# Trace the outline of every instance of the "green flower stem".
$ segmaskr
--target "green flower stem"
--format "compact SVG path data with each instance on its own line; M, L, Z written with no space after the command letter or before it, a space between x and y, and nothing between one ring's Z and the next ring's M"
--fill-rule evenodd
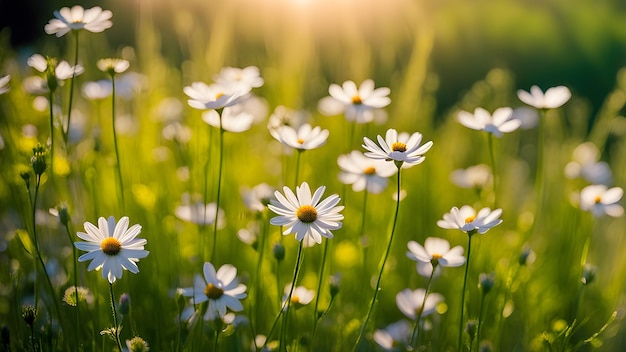
M112 90L112 125L114 144L116 159L116 167L118 183L117 182L118 187L119 205L122 213L125 213L124 189L122 175L119 149L118 144L115 123L115 83L114 74L111 74Z
M476 339L478 347L480 345L481 330L483 321L483 316L485 301L487 294L483 292L481 299L480 307L479 312L478 322ZM471 347L470 345L470 349L471 351Z
M213 245L211 254L210 258L210 262L215 262L217 243L217 231L219 223L219 217L220 201L223 166L224 133L225 131L222 126L222 113L223 109L218 109L217 111L219 115L220 128L219 141L219 150L218 173L217 191L216 200L216 207L214 224L213 239Z
M222 327L220 327L216 329L215 336L214 346L213 351L217 352L219 348L219 339L221 328Z
M80 323L79 302L77 276L77 257L76 248L73 243L71 231L69 221L65 227L67 235L68 235L68 239L70 243L70 247L72 248L73 258L73 277L74 291L76 299L75 313L76 327L76 332L80 331L81 327Z
M302 149L297 149L296 163L295 174L295 186L294 188L298 186L299 178L299 167L301 158L301 154L302 154L304 150Z
M535 186L535 193L537 208L535 214L539 215L542 211L544 203L544 192L545 164L544 160L545 154L544 138L545 138L546 119L547 115L546 110L542 109L540 112L538 129L537 152ZM534 220L533 225L537 223L537 219Z
M430 292L431 285L434 274L438 266L438 262L435 260L432 261L433 269L428 280L423 300L417 316L416 321L411 337L410 341L409 346L413 346L415 342L417 336L417 332L419 328L420 321L423 313L427 298Z
M464 320L464 310L465 296L469 266L470 261L471 247L471 243L472 237L476 232L476 230L472 230L467 233L468 235L468 245L467 258L464 276L462 293L461 297L461 301L460 303L461 307L459 327L458 338L458 351L460 352L462 349L463 324Z
M303 239L300 243L293 278L289 293L287 297L285 311L280 339L280 351L286 351L285 339L286 337L288 323L290 307L291 303L292 295L296 285L299 272L302 260L303 244ZM283 310L281 304L281 313ZM269 334L268 337L269 340Z
M318 316L318 310L319 300L321 293L321 288L323 280L325 266L329 244L330 241L327 239L324 245L322 261L318 279L317 292L315 300L314 309L313 315L314 315L313 323L312 342L314 342L318 323L321 316Z
M67 126L62 135L65 143L67 146L68 141L70 126L72 110L73 96L74 86L76 74L74 70L70 82L70 91L69 96L68 111ZM80 31L72 31L75 35L75 48L74 65L74 69L75 69L78 64L79 34Z
M367 182L370 181L366 181L366 187L364 191L361 222L359 232L358 231L359 240L362 240L364 235L364 230L366 222L367 214L367 197L368 199ZM364 242L361 242L362 246L362 274L365 278L366 273L367 261L367 247Z
M488 146L489 150L492 169L493 183L493 192L494 196L493 201L493 207L495 208L497 203L498 183L497 171L494 150L493 134L492 133L488 133Z
M53 112L54 104L54 92L51 88L49 91L49 114L50 136L50 175L52 179L54 176L54 138L54 110Z
M397 182L397 198L395 212L391 231L386 250L379 264L379 272L373 297L365 319L364 320L353 350L356 351L363 337L374 308L380 287L381 280L384 270L384 268L390 252L397 223L400 203L401 177L401 164L398 165Z
M115 306L115 298L113 288L113 284L109 282L110 292L110 302L112 309L112 313L114 325L114 332L117 345L118 348L120 352L122 352L123 348L120 339L120 327L118 324L116 307Z
M272 334L276 328L277 324L281 317L283 312L288 312L290 307L291 299L293 292L297 279L299 272L303 254L303 243L301 240L300 243L298 253L291 286L290 291L286 302L286 306L283 310L282 301L279 308L279 312L273 323L271 328L262 347L265 348L270 341ZM280 351L285 351L287 346L284 346L284 333L286 329L287 321L287 313L283 323L283 328L281 333L280 342Z
M261 269L264 257L265 245L267 234L267 212L261 212L262 216L261 232L259 238L259 243L257 249L259 254L256 267L256 275L254 279L255 280L254 289L255 300L254 304L254 316L250 318L250 324L252 336L256 336L255 327L255 319L258 325L259 310L261 305L260 294L261 290L260 286L261 282ZM252 342L256 344L255 340ZM250 312L253 311L251 308Z

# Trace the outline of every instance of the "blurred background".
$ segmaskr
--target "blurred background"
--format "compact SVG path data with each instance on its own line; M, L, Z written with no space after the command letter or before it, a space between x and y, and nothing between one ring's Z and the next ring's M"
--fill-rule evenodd
M222 45L221 57L212 57L214 65L221 61L230 65L261 65L264 58L280 56L288 53L294 39L328 80L366 79L370 75L378 84L392 86L405 78L399 74L409 72L417 83L421 80L436 92L437 112L446 111L475 82L481 79L493 68L505 68L515 73L515 88L527 89L533 84L545 87L563 84L569 86L575 94L588 100L589 108L595 112L615 83L616 73L626 62L626 2L618 0L515 0L501 1L477 0L471 2L459 0L422 1L418 0L234 0L230 1L170 0L43 1L35 0L10 1L2 0L0 4L0 26L4 42L27 57L47 43L66 45L65 41L55 41L43 32L43 27L57 9L79 3L85 7L98 6L114 10L113 27L106 33L112 49L128 45L137 47L140 13L149 13L158 28L160 48L173 66L181 66L185 60L193 58L193 32L207 33L228 43L209 43L209 48ZM421 68L410 59L419 56L428 63L426 72L419 72ZM315 87L328 82L308 82ZM221 36L219 31L228 32L228 36ZM307 101L296 103L307 106Z

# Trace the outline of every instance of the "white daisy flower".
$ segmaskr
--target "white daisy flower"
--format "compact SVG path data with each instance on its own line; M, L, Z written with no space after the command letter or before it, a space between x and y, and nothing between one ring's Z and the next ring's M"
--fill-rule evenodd
M97 66L100 71L107 73L112 76L116 74L122 73L126 71L130 66L130 64L128 60L117 58L104 58L97 61Z
M436 311L436 307L439 303L443 302L444 298L441 294L435 293L429 293L422 310L422 305L426 291L420 288L413 291L407 288L396 295L396 304L400 311L407 317L416 321L421 309L421 318L429 315Z
M247 287L239 282L237 275L237 269L233 266L229 264L224 264L216 271L215 267L210 262L205 262L203 268L204 278L197 274L194 280L194 286L189 288L184 289L183 295L187 297L192 297L193 304L198 304L206 301L210 301L203 319L209 321L224 317L228 309L237 312L243 310L243 306L240 301L247 296L246 291Z
M339 196L334 194L321 201L322 196L325 190L325 186L320 186L312 196L308 183L304 182L298 187L296 187L296 193L287 187L283 187L284 195L277 191L274 194L275 198L270 201L268 208L279 215L270 219L270 223L277 226L284 226L284 235L295 234L296 240L303 241L305 246L311 246L322 241L322 237L333 238L332 230L340 229L342 226L343 215L339 213L343 210L344 206L337 206L340 200Z
M273 113L269 117L268 124L268 128L271 134L275 139L280 140L275 133L275 130L284 125L287 125L297 129L307 122L311 118L310 114L306 111L302 110L296 110L290 109L284 106L279 105L275 108Z
M383 329L376 329L373 335L374 341L382 348L386 350L396 350L400 346L406 346L409 344L412 333L412 329L410 323L405 320L401 320L388 325Z
M521 126L521 120L512 118L513 110L509 107L503 107L496 109L492 115L486 110L480 107L475 109L474 114L464 111L460 111L457 116L458 121L464 126L471 129L488 132L499 138L505 133L512 132Z
M111 216L107 219L100 217L98 221L98 227L88 222L84 223L85 232L77 232L78 237L88 242L75 242L74 244L77 249L89 252L80 256L77 261L81 262L91 260L87 271L102 269L102 277L107 279L112 285L117 279L122 277L123 270L128 270L135 274L139 272L137 264L138 260L148 256L149 251L144 250L147 240L136 238L141 230L141 226L137 224L129 228L129 217L122 217L116 225L115 217Z
M47 58L39 54L35 54L28 58L27 63L29 66L42 73L50 72L54 72L54 76L59 83L70 78L75 75L79 75L84 72L84 68L80 65L72 66L66 61L57 62L55 58Z
M298 309L308 304L314 299L315 293L313 290L310 290L303 286L298 286L293 289L291 297L290 307L295 307L293 308ZM287 300L292 286L290 282L290 284L286 285L284 289L284 294L282 298L282 305L283 309L287 309Z
M10 81L11 76L9 75L4 76L0 77L0 95L1 95L9 91L10 87L9 83Z
M375 111L390 104L391 100L388 96L391 90L387 87L383 87L375 89L375 84L373 80L367 79L357 88L355 82L351 81L346 81L340 86L337 84L331 84L329 88L330 97L327 97L321 100L318 107L321 112L327 115L335 115L343 111L347 120L359 123L367 123L373 121L375 117Z
M399 133L394 129L388 129L385 138L379 135L377 137L378 145L367 137L364 137L364 144L361 146L369 151L365 153L368 158L399 162L403 168L408 168L421 163L426 158L422 155L427 152L432 146L432 140L420 146L422 139L421 133L416 132L410 135L407 133Z
M304 124L297 129L287 125L280 126L274 130L270 130L272 136L285 145L300 150L308 150L317 148L325 144L329 135L329 131L325 129L323 130L318 126L313 128L310 124Z
M104 10L98 6L85 10L82 6L76 5L71 8L64 7L57 11L53 11L56 18L52 19L45 25L44 29L47 34L55 34L58 38L73 30L79 30L84 29L91 32L98 33L113 26L110 20L112 16L112 12L108 10Z
M264 83L264 79L260 76L260 72L258 68L254 66L249 66L244 68L226 67L222 68L219 73L214 77L214 81L218 84L225 86L229 86L233 87L237 90L249 91L253 88L261 87Z
M533 85L529 92L522 90L518 90L517 94L519 99L523 102L538 109L546 109L557 108L565 104L571 97L571 92L567 87L561 86L549 88L545 93L537 86Z
M598 161L599 157L599 149L591 142L586 142L577 146L574 150L572 156L572 161L567 164L565 168L565 174L567 178L574 179L580 177L593 184L601 184L608 185L612 183L612 173L610 167L606 162Z
M92 100L99 100L107 98L111 96L112 92L112 82L107 79L103 80L86 82L82 85L81 91L83 96L87 99Z
M183 90L186 95L189 96L188 104L193 108L202 110L211 109L220 109L232 106L240 102L243 97L250 91L248 90L233 90L232 88L217 84L208 85L203 82L193 82L190 86L186 86Z
M604 185L589 185L581 190L580 195L580 209L582 210L591 212L595 217L599 217L605 214L614 217L620 217L624 212L623 207L618 203L623 196L623 189L620 187L609 188Z
M383 160L372 159L365 156L360 151L352 151L350 154L340 155L337 162L342 171L339 175L339 180L345 184L351 184L354 191L359 192L365 189L368 193L376 194L381 193L386 187L388 183L388 178L397 172L397 168L393 165Z
M482 164L478 164L480 165L471 166L466 169L458 169L453 171L450 176L452 182L457 186L463 188L480 188L484 187L488 184L491 179L491 172L489 166Z
M212 126L220 129L220 118L221 120L221 126L225 131L237 133L246 131L250 129L254 120L254 116L242 108L240 104L229 107L223 109L221 116L216 110L211 110L205 111L202 115L203 121Z
M453 207L449 213L444 214L443 219L437 222L438 226L445 229L458 229L467 233L478 233L483 234L493 227L497 226L503 221L499 218L502 212L502 209L498 209L491 211L491 209L487 207L483 208L477 212L470 205L465 205L460 208Z
M217 207L216 202L205 204L201 201L190 203L187 196L183 196L183 204L176 207L175 214L179 219L201 225L211 225L215 223L216 207ZM223 209L218 209L218 218L217 223L218 229L222 229L225 225L225 219Z
M270 204L270 200L274 198L275 188L265 183L262 183L255 186L251 189L246 188L242 188L241 193L245 207L251 211L256 212L262 212L266 209L268 204Z
M463 265L467 259L463 255L463 247L457 246L451 249L448 241L440 238L428 237L425 241L423 246L415 241L408 241L408 248L407 257L412 260L427 263L436 263L439 265L446 267L457 267Z

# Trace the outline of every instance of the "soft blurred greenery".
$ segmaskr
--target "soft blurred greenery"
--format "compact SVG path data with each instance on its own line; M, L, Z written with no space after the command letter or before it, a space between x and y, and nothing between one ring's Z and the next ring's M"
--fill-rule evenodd
M183 193L202 194L205 178L209 184L208 200L214 201L216 194L217 131L200 120L200 112L185 106L180 121L194 131L188 144L178 144L162 137L161 103L171 96L184 104L183 87L194 81L209 82L222 66L258 66L266 84L254 93L265 99L271 112L278 105L312 112L314 124L331 130L327 145L302 155L300 179L340 195L346 208L344 226L329 243L330 256L325 275L341 273L341 292L323 321L311 350L350 351L372 294L370 285L387 239L393 208L393 181L386 193L368 196L366 234L358 234L364 198L338 182L337 155L361 149L361 137L382 134L388 128L421 133L435 144L423 164L403 172L402 186L408 194L401 206L398 230L369 332L403 318L394 301L397 292L427 285L405 255L407 242L433 236L446 238L454 245L467 246L466 234L438 228L435 222L454 205L492 206L492 189L479 193L455 187L449 180L451 170L489 161L486 136L455 122L456 111L521 105L514 92L537 84L544 88L562 84L570 87L575 97L562 108L548 113L546 152L546 203L539 214L534 185L537 129L519 130L494 141L500 181L497 197L504 223L473 241L466 318L477 318L479 306L478 275L484 271L496 273L496 287L488 299L482 335L502 351L546 350L542 338L554 338L556 350L565 339L559 333L578 316L579 324L570 340L572 346L596 333L616 310L618 319L601 334L598 350L615 351L626 347L626 329L622 320L626 282L626 225L624 217L595 219L573 206L570 199L585 183L564 178L563 170L576 146L588 139L596 144L613 171L615 186L626 186L626 124L623 113L626 96L626 30L624 5L617 1L420 1L394 0L385 2L341 0L129 1L114 0L97 4L113 11L113 27L101 34L80 32L80 62L87 68L77 83L106 78L94 65L102 57L123 57L131 61L131 70L143 74L147 83L131 100L119 100L118 115L128 116L132 128L120 135L121 156L127 194L126 214L117 205L109 99L95 104L75 92L75 107L87 122L83 137L55 156L56 176L45 181L37 204L41 249L53 275L56 297L45 296L49 306L71 283L71 247L63 228L47 211L65 201L70 207L73 234L101 216L129 216L132 224L141 224L151 255L139 263L140 274L127 273L115 286L117 295L127 291L132 296L132 323L124 316L122 337L130 339L134 330L157 351L175 350L178 325L175 288L190 286L194 275L201 272L212 230L178 220L173 213ZM7 28L1 30L0 75L11 74L11 91L0 97L1 172L0 195L1 231L0 324L10 327L12 350L26 348L29 332L19 315L21 304L32 302L34 262L18 240L26 241L30 223L28 197L18 173L26 168L32 146L49 138L47 112L33 109L33 98L20 87L25 77L34 73L24 62L35 52L72 61L71 35L61 38L44 35L45 19L38 24L42 36L29 46L10 47ZM227 227L219 232L219 249L215 264L233 263L250 289L260 279L263 287L244 302L244 314L250 316L253 303L261 306L255 333L267 334L278 308L277 278L281 289L290 279L297 249L293 236L281 237L278 228L270 227L261 277L256 278L257 252L234 236L255 217L244 209L239 189L265 182L277 187L293 184L295 156L281 156L281 148L268 134L264 121L243 134L225 134L225 163L221 204L227 215ZM349 127L341 116L327 117L316 111L318 99L328 95L328 84L370 78L392 90L387 123L356 126L356 140L348 141ZM107 282L80 262L78 280L94 294L95 302L82 312L83 326L74 327L73 308L62 304L61 327L42 318L40 336L49 338L48 346L63 348L79 338L87 351L113 348L98 333L111 325ZM453 350L456 339L463 268L450 268L432 286L447 299L422 341L432 341L427 350ZM578 315L574 316L581 276L581 256L586 238L591 238L587 261L598 266L596 280L585 289ZM299 284L315 288L323 245L306 249ZM310 336L312 305L294 313L292 338ZM236 350L243 341L249 345L251 331L247 327L222 340L222 351ZM277 269L270 247L280 240L288 253ZM536 253L536 261L520 268L517 259L527 245ZM74 3L51 1L45 4L51 11ZM324 283L320 307L329 303L328 284ZM25 137L25 125L37 126L35 137ZM62 90L61 108L67 109L67 83ZM196 342L210 347L211 334ZM188 179L179 176L185 166L190 170ZM368 247L362 248L362 235L367 235ZM203 168L211 160L207 174Z

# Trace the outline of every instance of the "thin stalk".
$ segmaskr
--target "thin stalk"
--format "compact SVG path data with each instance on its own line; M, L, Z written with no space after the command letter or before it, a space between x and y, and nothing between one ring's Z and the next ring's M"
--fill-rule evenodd
M481 327L482 329L483 318L484 304L486 297L487 293L483 293L482 296L480 306L478 322L476 339L478 347L479 345L480 347Z
M69 223L65 226L69 241L72 249L73 257L73 278L74 290L76 301L75 311L76 331L80 331L81 326L80 323L79 305L77 277L77 256L76 249L73 242L70 227Z
M303 243L304 240L300 242L296 265L294 272L293 278L289 293L287 297L285 310L285 315L283 319L283 324L280 339L280 351L286 351L285 341L287 330L292 295L296 285L302 259ZM281 305L281 312L283 310Z
M119 335L120 335L119 327L117 319L117 313L115 305L115 298L113 288L113 284L109 282L110 292L110 301L112 309L113 320L114 324L114 332L117 345L118 348L120 352L124 351L123 350Z
M431 263L433 264L433 269L429 277L423 300L416 318L416 322L412 333L410 341L409 346L413 346L415 342L417 335L421 318L423 313L427 298L430 292L431 285L433 277L439 263L435 261Z
M288 312L290 307L291 299L293 292L297 279L299 272L303 254L303 243L301 240L300 242L298 253L291 286L289 294L286 301L286 306L283 310L282 304L281 304L279 312L268 334L267 335L265 343L262 347L265 348L271 337L277 324L281 317L283 312ZM280 348L281 351L286 350L284 344L284 330L282 333L281 331ZM286 317L283 323L286 326Z
M314 314L312 338L312 343L314 343L316 334L317 325L319 321L318 310L319 300L321 293L321 288L323 280L324 274L325 264L326 262L329 242L327 238L324 245L322 261L318 279L317 292L315 300L314 309L313 315Z
M356 351L364 335L365 330L370 319L375 305L377 297L380 287L381 280L386 262L389 255L397 223L398 216L400 203L400 198L399 196L401 188L401 168L399 165L397 176L397 191L398 197L396 202L395 215L394 213L393 223L386 250L380 262L379 267L379 272L373 297L365 319L362 325L357 339L353 350Z
M120 157L115 124L115 82L114 75L111 75L112 89L112 125L114 144L116 159L116 167L118 183L118 192L120 204L119 204L123 214L125 212L125 208L124 191L122 175Z
M491 163L492 167L493 185L493 192L494 196L493 201L493 207L495 208L497 203L498 183L498 179L497 175L498 173L496 168L496 164L494 152L493 139L493 135L492 133L488 133L488 145L490 156Z
M213 237L213 245L211 255L211 262L215 261L217 242L217 231L219 223L219 209L220 205L221 185L222 177L223 161L223 157L224 133L225 131L222 126L222 110L218 110L220 124L219 145L219 151L218 174L217 192L216 199L216 205L214 226Z
M297 149L296 165L295 180L295 184L294 189L297 185L298 187L299 177L299 167L301 158L301 154L302 154L304 150L302 149Z
M359 239L362 239L364 235L364 228L366 223L367 213L366 214L367 206L367 199L368 197L367 184L364 193L362 211L362 216L361 221L360 228L358 233ZM362 245L362 274L364 278L366 274L367 256L367 246Z
M468 245L467 258L464 276L462 293L461 298L461 303L460 301L461 306L460 319L459 325L458 340L458 351L460 352L462 349L463 319L464 321L464 311L465 293L466 289L468 272L470 260L471 250L471 241L472 237L475 233L475 230L471 230L473 231L468 232Z
M76 74L74 70L70 82L70 88L68 108L68 112L67 125L66 129L62 133L65 145L67 145L68 141L70 126L72 110L73 96L74 86ZM72 31L75 36L75 48L74 65L74 69L75 69L78 63L79 35L79 31Z
M217 328L219 329L216 329L216 334L215 338L213 351L216 352L218 351L219 345L219 340L220 332L221 328Z
M50 174L52 178L54 175L54 137L54 111L53 113L54 107L54 90L50 88L49 93L49 114L50 136L50 142L51 140L50 148Z
M256 336L255 327L258 323L259 311L261 303L260 297L261 269L264 257L265 245L267 234L267 225L266 212L262 212L262 217L261 232L259 236L259 244L257 250L259 254L257 262L256 271L254 290L255 300L254 312L254 316L250 318L250 324L252 336ZM252 343L256 343L254 339ZM250 311L253 312L252 308Z
M537 203L537 207L536 214L540 214L543 208L544 196L544 184L545 172L544 168L545 166L544 159L545 149L544 143L546 123L546 119L547 115L545 110L540 110L538 130L537 153L535 184L535 195ZM534 224L538 221L536 220L532 223Z

